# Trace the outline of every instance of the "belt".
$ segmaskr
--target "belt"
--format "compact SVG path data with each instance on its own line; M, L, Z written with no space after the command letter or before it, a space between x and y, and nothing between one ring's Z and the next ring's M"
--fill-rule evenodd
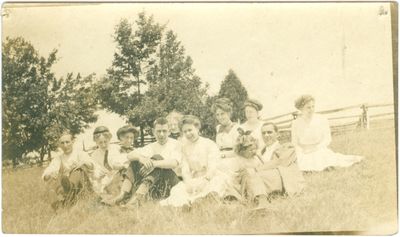
M234 149L232 148L220 148L220 151L231 151Z

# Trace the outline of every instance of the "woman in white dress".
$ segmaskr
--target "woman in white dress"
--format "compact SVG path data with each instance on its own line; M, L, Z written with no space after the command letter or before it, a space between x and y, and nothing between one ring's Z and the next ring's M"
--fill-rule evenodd
M231 101L227 98L218 98L212 106L212 110L216 117L218 124L216 128L217 133L216 136L216 142L219 148L221 155L221 159L216 168L226 175L227 183L227 189L223 192L224 199L231 200L241 200L239 178L236 171L239 169L239 162L234 150L239 134L238 130L239 126L238 124L231 121L231 115L233 107Z
M182 153L182 173L183 181L180 182L171 189L170 197L160 202L161 205L169 205L177 207L192 204L196 199L204 197L210 194L215 198L220 197L223 191L225 182L217 170L217 164L221 156L217 145L212 140L199 136L200 122L197 116L187 115L182 118L179 124L180 129L185 139L181 139L182 145L181 149Z
M251 135L255 138L257 139L257 144L259 148L259 150L262 146L262 142L261 129L263 123L259 118L259 111L261 111L263 107L261 103L256 100L252 99L248 99L244 104L245 115L246 117L246 122L245 122L239 126L245 131L252 131Z
M314 111L315 99L309 95L303 95L295 101L295 107L302 113L292 124L292 142L295 146L298 157L298 164L301 171L321 171L329 167L338 166L347 167L362 160L362 156L344 155L339 153L335 153L327 147L331 142L331 133L328 121L326 118L319 114L315 114Z

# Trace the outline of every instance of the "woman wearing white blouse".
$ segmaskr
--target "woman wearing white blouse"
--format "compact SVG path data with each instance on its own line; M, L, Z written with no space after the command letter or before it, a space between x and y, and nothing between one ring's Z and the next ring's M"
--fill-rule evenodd
M216 128L217 132L216 137L216 142L219 148L221 154L221 158L217 168L226 176L227 184L226 189L223 195L224 199L231 200L241 200L241 189L237 172L240 166L238 158L234 151L234 148L236 144L239 134L238 130L239 126L238 124L231 121L231 115L233 107L232 103L229 99L225 98L218 98L212 106L212 110L214 113L218 123L219 123Z
M182 118L179 125L181 131L185 139L182 140L182 173L183 181L180 182L172 188L170 197L160 202L161 205L167 205L178 206L189 205L197 199L211 194L214 196L221 196L222 190L223 190L224 180L218 176L217 164L220 158L220 153L217 145L212 140L199 136L200 122L198 118L191 115L187 115Z
M298 164L301 171L321 171L329 167L336 166L347 167L357 162L361 161L363 157L359 156L347 155L336 153L329 149L328 146L331 142L331 133L328 121L326 118L321 115L314 113L315 99L309 95L304 95L296 100L295 107L302 113L292 124L292 142L296 147L298 158Z

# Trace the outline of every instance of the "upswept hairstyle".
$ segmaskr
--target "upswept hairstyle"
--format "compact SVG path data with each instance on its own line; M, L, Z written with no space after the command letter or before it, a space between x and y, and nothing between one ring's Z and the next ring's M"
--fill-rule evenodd
M299 97L295 100L295 104L294 104L296 109L301 110L305 105L311 101L312 101L316 102L315 101L314 97L310 95L303 95Z

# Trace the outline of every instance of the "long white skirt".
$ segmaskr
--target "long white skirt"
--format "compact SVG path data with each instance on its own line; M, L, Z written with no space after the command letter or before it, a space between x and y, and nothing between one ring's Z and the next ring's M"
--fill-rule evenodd
M190 185L182 181L180 182L171 189L170 196L166 199L159 202L161 206L168 206L180 207L184 205L190 205L198 199L207 196L207 194L214 192L221 198L226 188L226 181L224 177L225 176L217 175L209 181L199 182L196 184L192 184Z
M298 150L297 154L298 158L298 166L301 171L321 171L329 167L336 167L334 166L343 167L348 167L356 163L360 162L363 158L362 156L349 155L345 155L338 153L334 152L328 148L319 148L318 150L305 154Z

